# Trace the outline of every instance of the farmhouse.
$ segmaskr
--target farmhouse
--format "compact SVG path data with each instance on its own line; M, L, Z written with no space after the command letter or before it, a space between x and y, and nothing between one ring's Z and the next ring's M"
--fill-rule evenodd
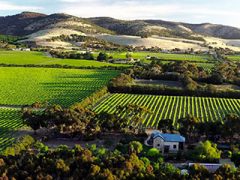
M158 149L164 154L172 153L176 153L180 150L183 150L184 145L185 141L185 138L182 136L178 134L168 134L162 133L159 131L153 131L146 141L145 140L145 145L150 146L151 146Z

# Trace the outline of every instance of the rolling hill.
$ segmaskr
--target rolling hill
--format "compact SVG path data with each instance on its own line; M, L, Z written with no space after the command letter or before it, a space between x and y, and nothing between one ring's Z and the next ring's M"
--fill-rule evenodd
M66 47L71 48L79 46L82 43L60 40L50 41L48 40L62 35L69 36L75 34L81 36L89 36L113 43L122 45L143 46L148 47L157 46L166 49L175 49L173 48L187 49L191 48L198 49L202 49L210 45L216 47L230 48L234 50L240 50L239 46L240 32L239 28L221 25L217 25L208 23L202 24L192 24L159 20L131 20L133 21L120 20L108 17L83 18L61 13L48 15L34 12L24 12L13 16L0 17L0 34L26 37L25 41L42 46L57 47Z
M23 12L23 13L11 16L1 17L0 18L0 34L12 35L17 36L23 36L38 32L38 31L56 28L70 29L76 31L80 31L83 33L109 33L111 34L112 32L108 30L91 23L92 22L77 17L66 14L55 14L47 15L38 13L30 12Z
M90 21L104 28L114 31L119 34L130 35L135 35L139 36L146 34L149 36L154 35L159 35L167 37L173 37L192 38L198 35L202 35L216 37L226 39L240 39L240 29L235 27L226 26L207 23L199 24L191 24L178 22L174 22L159 20L139 20L127 21L119 20L107 17L98 17L94 18L89 18Z
M0 34L12 35L17 36L22 36L31 34L41 30L56 28L65 28L78 31L85 33L93 34L98 33L102 33L113 34L113 32L123 35L130 35L139 36L147 34L148 36L154 35L158 35L168 37L180 37L184 38L199 35L204 35L221 38L228 39L240 39L240 29L235 27L207 23L199 24L191 24L178 22L174 22L159 20L134 20L130 21L120 20L108 17L82 18L66 14L61 13L48 15L39 13L31 12L23 12L23 13L11 16L0 17Z

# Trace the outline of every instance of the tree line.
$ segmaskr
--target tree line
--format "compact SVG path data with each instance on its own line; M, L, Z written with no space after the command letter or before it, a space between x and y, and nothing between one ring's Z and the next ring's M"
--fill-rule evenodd
M145 94L164 95L190 96L209 97L234 98L240 97L240 91L233 89L220 89L216 86L226 83L234 85L239 85L240 80L239 67L234 64L228 63L222 63L216 66L211 72L207 71L200 67L198 67L194 64L184 61L174 62L166 64L163 64L160 62L153 61L150 65L137 65L125 72L125 73L114 79L112 81L109 86L110 92L121 93ZM182 86L171 87L169 86L158 84L135 84L133 79L158 80L176 81L180 82Z

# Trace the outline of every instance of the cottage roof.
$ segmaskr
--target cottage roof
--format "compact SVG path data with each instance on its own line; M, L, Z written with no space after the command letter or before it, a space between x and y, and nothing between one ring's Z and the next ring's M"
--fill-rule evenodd
M151 136L152 136L153 140L154 139L158 137L160 137L166 142L185 142L185 138L179 134L174 134L162 133L158 131L154 131Z

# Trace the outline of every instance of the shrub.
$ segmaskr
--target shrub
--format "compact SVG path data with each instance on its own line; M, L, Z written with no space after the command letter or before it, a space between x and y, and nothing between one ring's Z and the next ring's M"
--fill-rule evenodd
M208 141L204 141L206 142L200 142L198 146L195 148L191 154L192 159L197 161L204 162L216 162L220 159L221 155L221 151L217 149L217 145Z
M34 138L28 135L21 137L17 142L10 147L7 148L1 153L6 156L12 155L11 156L19 155L22 151L26 150L35 142Z
M152 158L157 157L159 157L160 153L158 149L154 148L152 148L148 150L147 155L147 156Z

